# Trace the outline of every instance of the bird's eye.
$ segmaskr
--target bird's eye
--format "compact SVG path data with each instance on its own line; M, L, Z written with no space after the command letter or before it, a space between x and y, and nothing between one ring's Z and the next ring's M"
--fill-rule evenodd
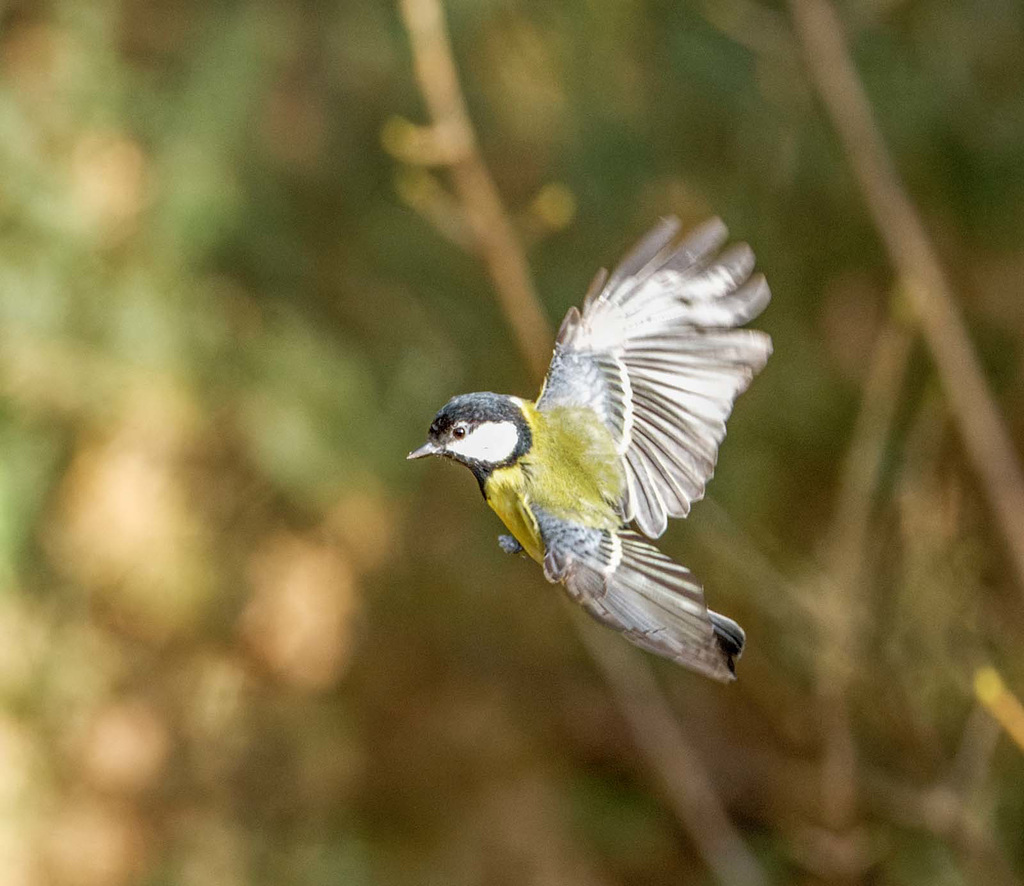
M465 437L467 432L466 428L463 426L456 426L453 431L453 436L457 439L461 439Z

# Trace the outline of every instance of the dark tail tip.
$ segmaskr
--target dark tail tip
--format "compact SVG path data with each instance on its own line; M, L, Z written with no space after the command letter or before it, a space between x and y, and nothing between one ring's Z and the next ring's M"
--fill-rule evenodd
M718 644L727 658L727 664L731 673L735 674L734 659L738 659L741 655L745 644L745 634L742 628L734 621L718 613L709 611L709 615Z

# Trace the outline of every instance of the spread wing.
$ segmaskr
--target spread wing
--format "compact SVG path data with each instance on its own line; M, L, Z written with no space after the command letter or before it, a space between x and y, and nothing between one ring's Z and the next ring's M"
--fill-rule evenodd
M726 682L736 679L734 661L742 652L745 634L737 623L706 608L702 589L689 570L670 559L633 532L605 533L601 533L601 543L592 550L578 551L565 566L560 577L570 596L582 605L591 616L622 633L634 644L714 679Z
M668 218L647 234L611 275L599 274L586 298L582 313L574 307L567 313L557 339L554 355L537 404L541 410L564 406L591 407L611 432L624 468L626 487L622 508L624 520L632 520L650 538L663 534L669 517L686 517L693 502L701 499L714 468L733 403L771 354L771 339L760 331L736 329L762 312L771 296L763 275L752 275L755 259L747 244L736 244L723 251L728 231L718 218L704 224L675 246L680 221Z

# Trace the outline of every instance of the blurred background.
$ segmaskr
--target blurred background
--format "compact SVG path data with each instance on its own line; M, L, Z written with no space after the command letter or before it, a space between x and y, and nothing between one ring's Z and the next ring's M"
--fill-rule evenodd
M465 470L404 460L449 395L472 390L535 392L443 170L407 163L414 124L428 123L399 9L374 0L9 0L0 4L0 878L6 886L610 884L716 883L715 875L577 633L535 565L498 550L499 524ZM975 670L991 665L1010 689L1024 693L1024 602L997 527L847 162L815 95L784 5L746 0L448 0L452 44L481 149L525 248L545 312L553 322L661 215L677 213L688 227L715 213L754 248L775 296L758 325L773 335L776 355L736 409L708 500L666 534L662 546L701 576L712 606L743 623L749 640L736 684L724 688L616 642L656 674L667 709L765 883L1008 884L1024 878L1024 756L975 698ZM1010 0L850 0L840 7L859 70L897 164L949 273L996 402L1018 446L1024 443L1024 4ZM890 341L874 397L888 417L873 439L879 467L862 498L855 587L830 572L843 470L878 341Z

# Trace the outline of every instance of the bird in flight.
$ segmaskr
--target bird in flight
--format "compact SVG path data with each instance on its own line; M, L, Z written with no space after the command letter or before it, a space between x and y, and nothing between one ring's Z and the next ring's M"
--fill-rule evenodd
M636 245L610 276L603 269L593 281L581 311L573 306L563 320L543 386L536 402L488 392L457 395L441 408L430 426L427 442L407 457L442 456L470 468L485 499L512 534L498 537L502 548L511 553L523 551L540 564L548 581L560 584L591 616L625 635L634 644L717 680L731 681L746 638L738 623L707 608L702 587L687 568L674 562L646 540L662 536L669 517L684 518L711 478L734 402L766 362L773 348L767 333L738 328L760 314L770 300L770 291L747 244L726 245L728 230L719 219L708 221L677 243L680 222L665 218Z

